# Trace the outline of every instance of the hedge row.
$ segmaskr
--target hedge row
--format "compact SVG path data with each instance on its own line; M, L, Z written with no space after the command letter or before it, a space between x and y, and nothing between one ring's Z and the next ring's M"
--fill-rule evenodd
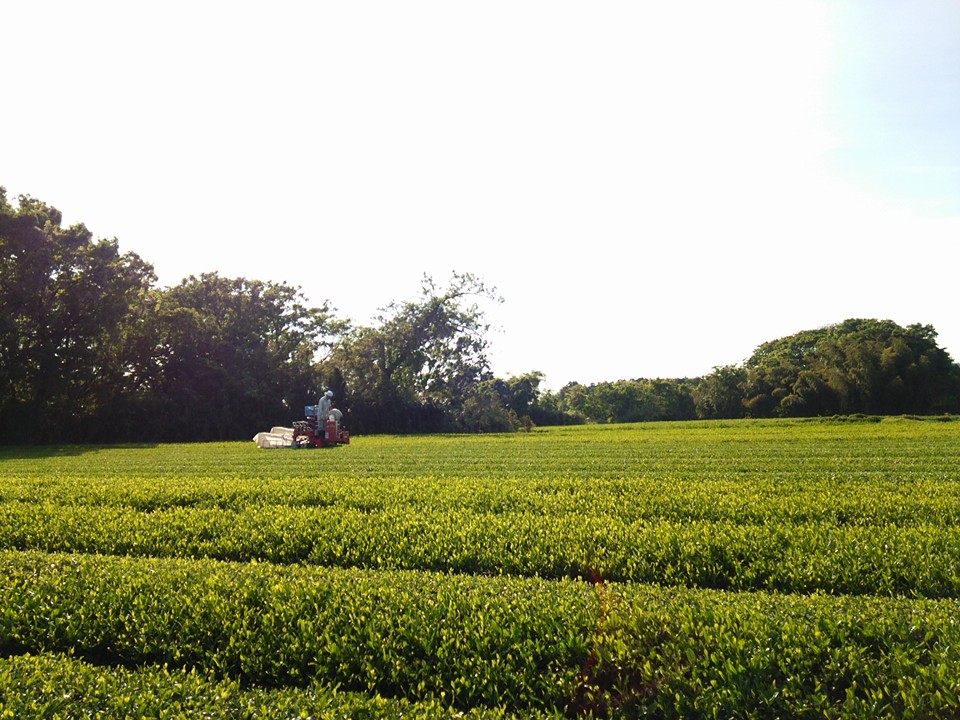
M127 555L314 564L333 567L428 570L489 574L505 573L532 576L631 581L721 589L890 595L942 598L960 597L960 526L838 525L834 523L742 524L730 521L626 521L600 516L545 515L536 513L478 513L396 507L378 511L335 507L249 506L240 512L207 508L174 508L144 513L124 506L90 507L11 502L0 504L0 548Z
M193 669L207 677L267 688L307 688L318 682L385 698L440 704L448 708L572 714L601 713L617 708L658 717L950 717L960 712L960 602L944 601L740 593L523 578L464 576L418 572L369 572L202 561L160 560L0 552L0 571L8 581L0 591L0 655L69 652L91 663Z

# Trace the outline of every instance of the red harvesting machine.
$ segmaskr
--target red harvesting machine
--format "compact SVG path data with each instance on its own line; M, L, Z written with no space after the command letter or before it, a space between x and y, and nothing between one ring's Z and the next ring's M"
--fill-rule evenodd
M340 427L339 419L332 413L322 421L318 416L318 405L309 405L305 407L305 420L293 422L293 448L304 448L315 447L319 448L339 446L350 442L349 431Z

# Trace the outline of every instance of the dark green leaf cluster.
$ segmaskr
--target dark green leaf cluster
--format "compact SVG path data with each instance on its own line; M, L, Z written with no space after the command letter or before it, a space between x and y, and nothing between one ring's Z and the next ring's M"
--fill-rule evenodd
M531 414L538 424L574 424L578 422L605 423L622 423L696 419L695 394L699 380L638 379L598 383L587 386L574 382L568 384L555 393L547 393L540 397Z
M960 545L960 527L914 519L904 527L889 507L887 524L848 523L851 512L840 509L824 515L823 519L774 524L772 516L757 524L728 519L630 518L588 513L578 518L574 510L555 515L442 508L419 508L416 514L396 505L365 511L336 507L250 507L240 511L182 508L143 512L124 507L103 507L93 514L89 508L10 502L0 508L0 547L160 557L188 557L287 564L303 563L389 570L400 569L589 579L596 571L611 580L725 589L960 598L960 568L954 549ZM957 521L956 504L937 507ZM891 542L899 549L895 556L888 552Z

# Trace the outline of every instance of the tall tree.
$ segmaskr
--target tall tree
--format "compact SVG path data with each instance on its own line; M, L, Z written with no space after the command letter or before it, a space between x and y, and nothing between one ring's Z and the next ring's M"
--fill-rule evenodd
M960 369L936 342L936 333L931 326L916 324L904 328L889 320L849 319L838 324L800 333L763 344L745 364L746 378L743 384L744 404L750 416L805 416L844 413L898 414L907 413L924 414L960 411Z
M840 412L858 412L884 414L955 412L960 410L960 370L945 351L937 346L935 329L928 325L914 324L904 328L889 320L851 319L832 327L812 353L811 364L836 398L836 406Z
M519 420L530 416L534 412L541 395L540 386L545 376L541 371L533 371L517 376L511 376L504 380L497 380L497 385L503 406L511 411Z
M354 330L334 352L330 364L341 372L352 403L352 422L356 430L367 432L387 431L416 432L455 428L467 398L476 383L492 379L486 354L488 325L479 303L482 299L499 301L496 291L471 274L454 274L446 288L439 288L430 277L424 278L419 300L391 304L382 312L377 327L361 327Z
M289 423L291 415L298 416L308 401L315 401L319 389L315 363L344 328L343 321L335 319L329 306L308 307L299 289L283 284L220 277L217 273L207 273L198 277L192 276L157 296L153 331L155 335L155 406L171 439L224 439L250 436L257 428Z
M152 267L133 253L120 254L116 240L96 240L82 223L63 229L60 211L28 196L20 196L17 210L6 201L5 192L0 201L0 424L10 436L29 441L84 439L92 418L99 417L125 379L127 322L131 308L141 302L155 279Z
M697 416L704 419L727 419L742 418L745 412L742 387L747 373L742 368L732 365L714 367L712 373L703 378L692 390Z

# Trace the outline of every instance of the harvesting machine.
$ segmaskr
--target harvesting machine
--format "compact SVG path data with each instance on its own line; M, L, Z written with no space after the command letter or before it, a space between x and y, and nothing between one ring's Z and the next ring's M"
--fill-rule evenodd
M325 419L319 418L318 405L309 405L304 407L305 420L293 422L293 447L329 447L350 443L349 431L340 427L340 412L336 410L332 411Z
M281 427L274 427L268 432L259 432L253 439L258 448L314 448L335 447L350 443L349 431L340 426L341 411L331 408L323 420L318 405L305 406L305 420L293 422L293 428Z

